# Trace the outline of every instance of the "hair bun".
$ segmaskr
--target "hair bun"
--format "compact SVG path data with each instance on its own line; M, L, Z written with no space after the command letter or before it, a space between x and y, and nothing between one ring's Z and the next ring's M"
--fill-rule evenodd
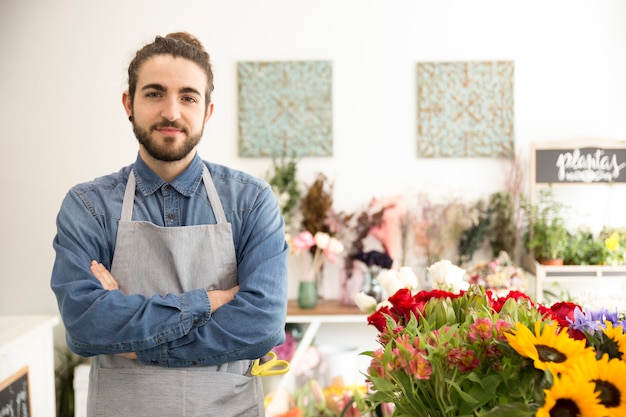
M174 39L182 41L187 43L203 51L204 51L204 47L200 41L194 36L187 32L174 32L166 35L165 37Z

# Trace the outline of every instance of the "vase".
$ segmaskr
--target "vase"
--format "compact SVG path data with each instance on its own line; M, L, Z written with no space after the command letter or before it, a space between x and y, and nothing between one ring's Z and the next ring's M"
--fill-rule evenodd
M339 302L343 305L350 306L356 306L355 299L356 295L363 289L363 282L364 278L362 269L358 268L352 268L350 272L345 269L347 268L342 268L340 272Z
M378 303L382 301L383 291L382 287L378 281L377 276L379 271L378 269L368 268L364 273L364 277L362 291L366 294L374 298L376 301Z
M318 296L317 285L315 281L301 281L299 285L298 292L298 304L301 309L311 309L315 308L317 304Z
M562 259L539 259L538 261L541 265L548 266L563 266L564 262L564 260Z

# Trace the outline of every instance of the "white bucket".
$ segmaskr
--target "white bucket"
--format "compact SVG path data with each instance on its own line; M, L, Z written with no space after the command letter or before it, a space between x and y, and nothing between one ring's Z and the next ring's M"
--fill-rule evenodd
M321 382L322 386L327 386L332 384L334 379L338 377L342 377L344 385L352 385L363 379L361 372L358 368L357 363L358 353L358 349L354 347L335 345L324 345L318 347L323 359L321 366L320 373L323 377Z

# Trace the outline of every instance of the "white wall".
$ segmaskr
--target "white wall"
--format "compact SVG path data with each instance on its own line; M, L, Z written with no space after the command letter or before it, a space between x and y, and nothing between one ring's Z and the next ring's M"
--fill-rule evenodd
M0 313L56 313L56 303L49 288L55 216L66 191L76 183L117 170L135 159L136 143L121 105L121 92L125 87L127 66L136 49L156 35L183 29L198 35L212 56L216 81L215 110L200 148L202 157L262 175L271 167L268 159L242 159L237 156L236 62L240 60L285 60L318 59L333 60L334 158L304 159L300 165L301 180L308 181L320 170L335 180L336 207L350 211L367 202L372 196L423 191L435 194L459 194L473 199L502 188L507 166L503 161L487 159L424 160L416 158L416 62L431 60L515 60L515 129L519 150L527 154L530 142L585 137L626 139L626 3L619 0L500 1L428 0L263 0L189 0L178 2L160 0L108 1L60 0L0 0L0 192L3 197L0 206Z

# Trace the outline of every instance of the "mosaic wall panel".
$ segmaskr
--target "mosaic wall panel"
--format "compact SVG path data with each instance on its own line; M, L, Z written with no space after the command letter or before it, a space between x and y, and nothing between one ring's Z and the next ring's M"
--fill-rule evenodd
M332 156L333 145L332 130L332 64L328 61L287 61L283 62L238 62L239 114L239 154L243 157L273 157L283 155L300 157L307 156L317 157Z
M511 60L497 62L446 62L418 63L417 72L418 100L418 157L428 158L447 157L502 157L511 158L514 154L514 64Z

